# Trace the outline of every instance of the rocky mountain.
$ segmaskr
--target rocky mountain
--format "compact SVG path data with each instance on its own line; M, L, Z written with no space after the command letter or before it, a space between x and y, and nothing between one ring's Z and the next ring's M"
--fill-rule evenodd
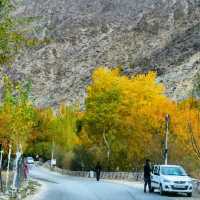
M200 0L22 0L22 3L16 11L14 15L33 17L37 18L31 25L34 30L32 34L40 39L49 38L51 42L47 45L41 45L32 49L27 51L17 59L12 73L19 77L24 77L31 80L33 84L33 90L32 92L38 106L55 105L62 101L69 102L84 101L86 85L90 82L92 72L97 66L102 65L112 67L122 65L124 74L130 75L136 73L146 72L150 70L156 70L159 76L158 81L163 82L167 89L166 94L175 99L180 99L185 97L190 94L193 80L200 67Z

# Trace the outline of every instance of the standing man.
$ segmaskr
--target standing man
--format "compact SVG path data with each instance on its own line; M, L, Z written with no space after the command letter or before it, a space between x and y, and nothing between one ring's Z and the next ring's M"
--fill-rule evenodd
M151 173L150 160L147 159L145 164L144 167L144 191L146 194L146 188L148 184L149 193L150 191L151 193Z
M102 169L100 163L101 162L98 162L95 168L96 174L96 178L98 182L100 179L100 174Z

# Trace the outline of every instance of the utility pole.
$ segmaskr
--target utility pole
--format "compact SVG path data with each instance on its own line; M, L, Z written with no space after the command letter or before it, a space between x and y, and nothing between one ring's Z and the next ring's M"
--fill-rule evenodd
M53 139L52 143L52 147L51 158L51 168L53 168L54 164L55 166L54 153L55 143Z
M168 113L165 117L166 126L165 139L165 146L164 155L165 165L169 164L168 163L168 143L169 129L170 117Z

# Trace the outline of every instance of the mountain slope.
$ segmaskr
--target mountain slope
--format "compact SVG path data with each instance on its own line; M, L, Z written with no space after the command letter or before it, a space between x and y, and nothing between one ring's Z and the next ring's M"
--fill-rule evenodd
M85 87L90 81L92 71L99 65L104 65L112 67L120 65L124 66L123 72L128 75L152 70L156 70L159 76L158 80L163 82L166 86L168 95L173 98L178 99L184 98L190 93L192 85L192 79L199 70L200 66L200 0L104 0L23 0L22 4L14 14L22 16L33 16L37 18L32 25L34 37L43 38L50 38L52 42L48 45L42 45L34 49L25 51L24 55L19 57L15 64L15 68L10 73L17 77L24 77L33 81L33 95L36 99L36 104L40 106L55 105L61 101L70 102L80 101L83 103L85 95Z

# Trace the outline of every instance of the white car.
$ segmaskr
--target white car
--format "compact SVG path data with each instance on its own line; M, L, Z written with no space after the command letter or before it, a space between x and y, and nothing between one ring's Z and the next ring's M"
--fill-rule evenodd
M187 175L185 171L181 166L175 165L155 165L153 168L153 170L151 178L151 184L152 188L151 189L153 193L154 189L159 189L161 195L163 195L166 193L164 192L182 193L186 193L188 197L191 197L192 196L193 188L192 179Z
M34 159L31 157L27 157L26 159L28 164L34 164Z

